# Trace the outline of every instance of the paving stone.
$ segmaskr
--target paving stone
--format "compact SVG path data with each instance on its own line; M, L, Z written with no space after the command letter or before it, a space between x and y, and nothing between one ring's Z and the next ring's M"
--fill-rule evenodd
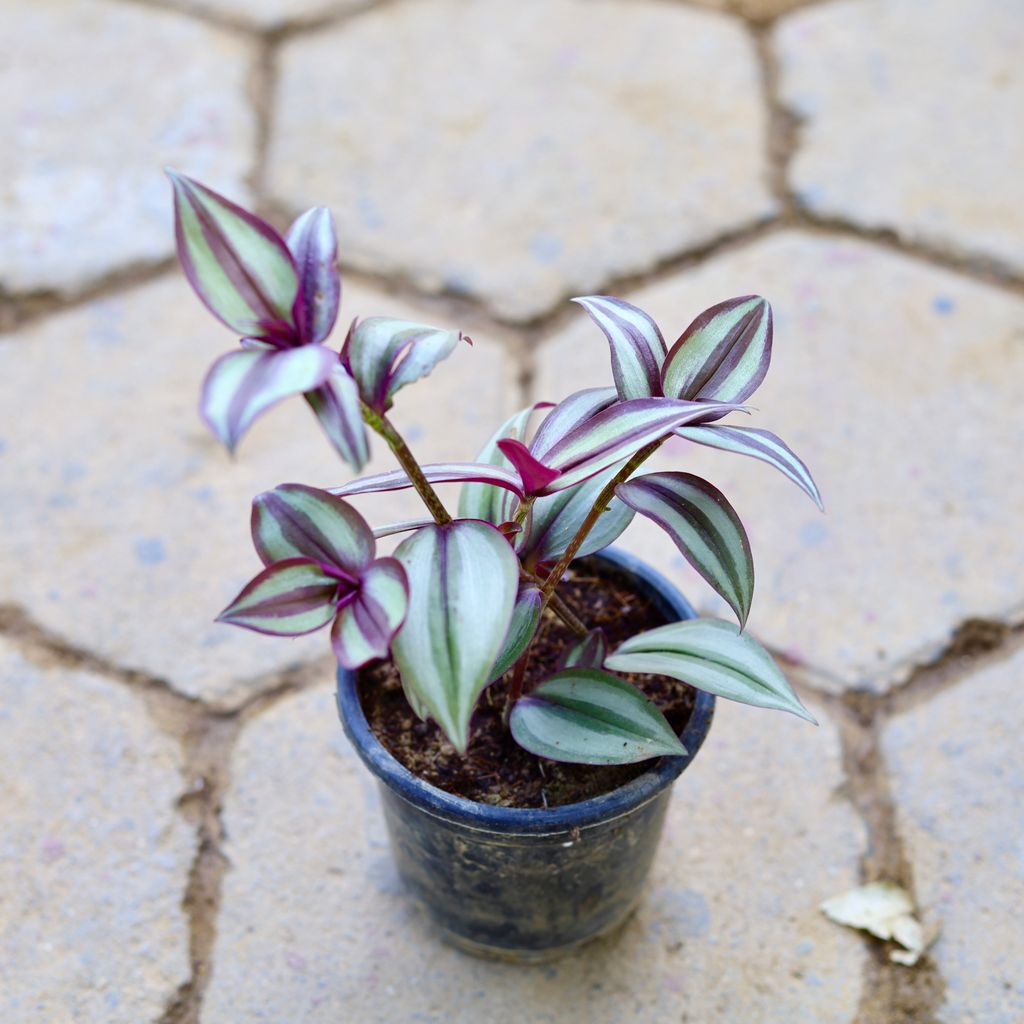
M523 320L546 311L566 295L597 288L611 277L645 270L665 258L773 213L764 158L765 120L755 53L742 26L717 14L658 2L611 3L592 0L439 0L390 6L336 29L287 43L281 55L279 93L269 157L269 186L280 199L297 206L325 202L338 212L346 242L342 258L354 265L408 276L424 289L444 289L481 298L504 318Z
M772 19L813 1L814 0L695 0L699 5L730 13L734 13L756 21L763 21Z
M156 1019L189 975L188 928L182 904L194 850L194 837L174 806L183 789L176 743L156 730L138 698L122 686L88 673L36 667L0 640L0 812L0 1017L9 1024L102 1021L106 1024L135 1024Z
M6 141L0 154L0 238L0 285L9 291L42 290L76 291L105 274L168 257L173 247L167 184L160 167L174 165L243 200L255 149L255 119L246 94L253 56L248 43L183 16L125 3L84 3L73 0L0 0L4 31L0 39L0 132Z
M327 18L334 14L367 7L374 0L170 0L175 6L188 12L236 21L247 26L252 25L261 29L278 29L287 25L302 24Z
M1017 464L1020 444L1019 381L1024 378L1024 300L864 243L788 232L777 234L627 296L658 319L670 344L697 312L729 296L760 291L775 307L773 367L751 402L756 410L749 423L777 432L809 464L822 492L828 513L823 517L804 494L765 464L677 441L666 447L657 466L687 469L709 478L727 494L749 530L757 575L750 629L772 646L824 673L828 684L884 688L945 647L958 624L971 616L1018 621L1024 616L1024 536L1017 521L1024 502L1024 478L1006 470ZM610 383L606 341L581 311L572 327L557 335L540 353L536 398L558 399L569 389ZM646 523L632 526L624 544L669 573L705 611L730 616L656 527Z
M340 732L331 692L325 688L287 699L249 725L236 750L225 811L227 871L211 983L204 1002L202 1024L300 1019L309 1024L341 1020L447 1022L523 1020L535 1024L617 1024L625 1019L646 1021L843 1022L853 1020L859 997L864 954L860 938L823 920L816 903L855 883L863 829L837 791L842 779L836 733L827 721L818 730L793 718L735 706L722 707L702 754L677 784L647 898L617 940L602 940L549 967L522 968L477 960L442 945L404 893L392 867L373 782Z
M1017 753L1024 724L1024 704L1019 700L1024 673L1024 652L964 679L957 687L890 721L883 734L883 750L889 767L901 834L913 869L917 901L927 916L941 923L941 934L931 953L945 982L945 1000L936 1017L943 1024L1015 1024L1024 1018L1024 938L1019 917L1024 898L1019 808L1024 800L1024 765Z
M997 0L859 0L820 5L783 21L776 35L782 100L803 119L798 152L791 166L791 181L801 203L822 216L843 218L870 228L891 228L907 239L960 253L992 258L1018 273L1024 272L1024 184L1019 169L1024 162L1024 83L1020 54L1024 46L1024 23L1018 6Z
M215 322L176 275L48 319L0 342L0 407L15 411L0 430L0 473L19 487L0 490L0 564L4 564L0 601L16 602L44 626L118 663L158 674L186 693L227 705L252 692L245 680L330 652L326 633L294 639L271 638L213 623L216 614L260 567L249 538L249 505L254 494L289 480L330 487L351 478L351 470L337 459L302 400L288 401L262 418L242 441L237 460L232 461L199 421L196 406L201 380L211 361L237 341ZM429 381L404 390L396 403L393 417L422 461L471 457L512 406L512 373L502 348L482 337L447 360ZM360 287L348 287L343 298L343 324L355 315L392 314L434 323L438 311L424 312ZM358 500L380 523L419 515L418 499L408 492ZM394 467L383 445L377 443L371 472Z

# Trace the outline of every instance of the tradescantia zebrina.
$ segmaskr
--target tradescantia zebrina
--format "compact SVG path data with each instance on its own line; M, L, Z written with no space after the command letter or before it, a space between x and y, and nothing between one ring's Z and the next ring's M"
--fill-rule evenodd
M281 400L302 396L341 458L359 472L369 459L369 437L376 434L393 453L398 468L322 489L286 482L253 500L252 536L263 567L219 616L223 622L274 635L296 636L330 625L336 659L350 670L390 656L414 712L433 719L460 753L470 746L472 713L487 685L511 672L505 720L516 742L540 757L591 764L627 763L684 750L661 712L622 674L651 673L674 677L725 698L811 718L768 653L743 630L754 593L751 549L740 518L720 489L683 468L643 473L642 464L671 436L772 464L821 506L819 493L805 464L770 431L726 422L758 387L769 368L773 339L772 308L757 294L727 299L700 313L670 346L649 315L621 298L593 296L576 299L607 339L611 357L609 384L524 408L504 421L473 460L420 464L388 416L402 388L421 382L449 357L469 358L462 332L378 315L352 320L340 345L330 342L341 299L335 230L329 212L317 207L301 215L283 235L259 217L184 175L172 172L178 254L187 278L209 310L239 337L240 347L214 361L201 389L200 412L214 434L232 451L255 419ZM602 631L579 621L557 592L570 563L614 541L638 515L650 519L734 611L739 625L703 618L643 631L610 649ZM553 674L524 691L526 670L545 615L559 615L578 636ZM421 518L371 527L356 507L362 494L414 488L425 504ZM461 484L459 505L452 511L434 489L440 482ZM377 554L378 537L402 536L392 557Z

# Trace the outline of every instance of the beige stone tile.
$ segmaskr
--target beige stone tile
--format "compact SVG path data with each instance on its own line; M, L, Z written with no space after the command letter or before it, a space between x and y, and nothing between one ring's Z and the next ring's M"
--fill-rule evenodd
M928 918L941 925L941 934L931 953L945 982L945 1000L936 1017L944 1024L974 1021L990 1024L1014 1024L1024 1018L1024 937L1019 914L1024 902L1024 877L1021 872L1021 806L1024 801L1024 767L1019 756L1024 710L1020 697L1024 674L1024 653L969 676L955 688L892 720L883 732L883 749L891 775L899 826L913 870L918 905Z
M758 21L763 21L775 18L814 1L815 0L693 0L699 5L728 13L732 13Z
M3 822L0 850L0 1015L9 1024L52 1024L59 1021L101 1021L105 1024L131 1024L156 1020L189 974L188 927L182 903L194 852L194 837L175 807L183 788L177 743L157 731L137 697L118 684L87 673L40 668L24 660L4 641L0 641L0 811Z
M826 721L819 730L790 716L731 705L721 707L706 746L677 784L647 897L618 940L600 941L549 967L520 968L476 960L442 945L403 893L389 858L375 787L341 732L330 689L324 688L283 701L246 728L234 757L225 813L230 869L226 876L212 982L204 1003L202 1024L223 1024L240 1019L300 1019L309 1024L339 1020L453 1022L520 1020L532 1024L618 1024L623 1020L825 1024L853 1020L859 998L864 952L860 938L827 922L816 909L819 900L856 883L863 833L848 804L835 794L842 778L836 733Z
M773 207L765 182L764 112L752 43L740 25L711 12L656 2L612 3L595 0L438 0L388 6L339 28L289 42L284 48L269 165L270 190L280 199L296 206L326 203L337 211L345 240L343 259L361 267L409 276L423 289L445 289L478 297L504 318L522 320L543 313L568 294L595 289L611 277L643 270L667 257L771 214Z
M168 257L173 251L170 192L160 168L171 164L244 201L255 148L255 120L246 95L253 54L245 42L178 15L131 4L51 0L0 0L0 97L0 181L0 284L9 291L40 290L75 291L108 273Z
M230 704L252 692L245 680L330 652L326 633L295 639L271 638L213 623L216 614L260 567L249 538L249 505L254 494L289 480L330 487L351 478L351 469L337 459L301 398L288 401L265 415L243 440L233 462L200 422L196 409L201 379L213 359L237 343L231 334L212 319L180 278L176 276L46 319L0 342L0 406L13 412L0 429L3 479L18 483L0 490L1 600L21 604L40 624L107 658L164 677L182 692ZM400 393L393 417L422 461L469 459L511 408L513 371L502 348L481 335L473 348L461 347L425 381ZM342 324L355 315L392 314L432 322L437 316L354 285L344 290ZM406 492L357 501L379 523L418 515L418 499ZM371 472L394 468L388 452L377 442Z
M776 34L782 100L802 118L799 147L791 168L791 184L802 204L821 216L842 218L869 228L892 228L903 238L956 253L988 257L1019 273L1024 272L1024 143L1024 68L1019 57L1024 47L1024 23L1018 6L994 0L845 0L800 12L782 22Z
M672 441L653 465L696 472L719 486L732 501L750 533L757 579L750 626L753 633L777 649L828 674L834 683L884 688L945 647L957 625L970 616L1018 621L1024 614L1024 535L1017 525L1024 502L1024 478L1014 471L1024 433L1019 412L1019 383L1024 377L1024 300L861 242L783 232L627 296L657 318L670 345L697 312L729 296L759 291L775 309L774 363L762 388L750 400L755 414L734 420L775 431L805 460L820 486L828 513L823 517L804 494L763 462ZM540 351L537 398L557 399L571 388L611 383L606 341L582 313ZM622 542L676 579L703 611L729 616L657 527L646 523L633 525Z

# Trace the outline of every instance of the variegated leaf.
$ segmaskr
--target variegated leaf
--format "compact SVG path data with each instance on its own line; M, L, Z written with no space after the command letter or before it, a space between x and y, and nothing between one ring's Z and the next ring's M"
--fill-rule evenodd
M714 425L682 427L674 431L681 437L702 445L755 458L772 465L795 483L824 511L820 493L807 467L777 435L766 430L714 424Z
M178 254L183 269L194 290L215 316L241 335L293 343L298 339L292 310L298 293L298 279L293 259L285 241L269 224L196 181L168 169L174 192L175 224Z
M408 583L404 568L395 558L386 557L373 561L361 572L358 589L347 602L340 605L332 631L332 644L338 661L345 668L353 670L374 660L386 657L392 640L404 621L408 605Z
M816 724L815 719L804 707L768 652L747 634L738 631L726 622L710 619L692 619L667 625L636 635L619 646L605 662L607 668L625 673L646 673L667 676L684 681L697 688L725 698L756 706L787 711Z
M295 321L300 340L305 343L320 343L329 336L337 317L341 292L340 276L336 267L337 251L337 240L330 212L326 208L316 207L302 214L288 230L286 241L297 268L299 287L295 305Z
M741 628L745 625L753 596L754 572L751 551L746 532L737 514L722 492L707 481L692 474L673 472L660 472L636 477L617 486L616 495L631 508L655 522L665 530L687 560L736 612Z
M369 448L367 432L362 416L357 386L347 370L339 362L334 366L328 379L318 388L306 394L306 399L338 454L358 472L364 467L369 457Z
M574 644L566 654L562 668L588 668L599 669L603 666L607 653L607 641L603 629L597 628L591 630Z
M453 462L447 463L426 464L420 467L426 479L432 484L458 482L485 482L509 490L518 497L523 498L522 482L515 471L487 464ZM414 486L403 469L356 479L340 487L330 489L331 493L342 496L406 489Z
M421 518L419 519L401 521L374 528L373 531L374 537L378 539L400 533L413 531L429 525L435 521L430 518Z
M663 393L667 396L686 399L740 403L755 391L768 371L772 342L772 311L767 301L759 296L744 296L715 305L698 316L673 346L666 357L662 372Z
M523 489L527 495L536 495L542 493L544 489L561 475L559 470L553 469L541 463L520 440L505 438L497 441L497 446L514 468L522 482Z
M341 569L354 584L361 571L373 559L376 547L373 532L363 518L351 505L326 491L300 484L283 484L256 497L252 503L251 530L255 548L264 565L295 557L307 558Z
M684 755L686 750L660 711L633 685L609 673L591 669L573 668L559 673L543 682L514 705L510 718L511 733L519 745L538 756L562 762L590 764L629 764L662 755Z
M574 485L629 457L650 443L670 433L678 426L714 415L722 415L735 410L737 406L715 403L682 401L663 398L651 398L619 402L584 421L554 445L545 456L543 462L548 468L558 470L560 475L537 493L550 494Z
M406 569L409 585L409 607L406 622L392 643L392 653L406 688L413 693L420 707L426 708L459 752L466 752L470 717L480 693L491 677L491 670L507 635L518 587L518 563L507 541L494 527L477 520L459 520L443 526L427 526L403 541L394 554Z
M278 562L265 569L250 582L218 617L218 621L239 626L270 635L295 636L311 632L330 622L335 614L339 580L331 576L317 562L304 558L294 558Z
M373 317L353 323L342 351L342 356L357 383L363 401L380 414L391 408L394 393L401 388L429 374L438 363L447 358L460 340L468 340L459 331L450 331L411 322L382 317Z
M539 588L531 585L520 587L513 610L512 618L500 652L490 672L490 682L498 679L520 658L535 635L542 611L542 601Z
M623 300L609 296L590 296L572 299L582 306L605 335L610 345L613 376L619 397L624 400L661 395L661 368L666 356L666 346L660 330L651 318L637 307Z
M459 502L459 517L480 519L498 525L510 519L513 511L514 501L509 490L482 483L469 483L462 487ZM529 419L534 410L547 403L537 403L516 412L503 423L487 441L476 457L475 462L479 464L489 464L507 468L512 465L498 447L498 441L509 437L524 442Z
M203 383L200 402L200 412L208 426L229 450L233 451L242 435L259 415L287 397L312 391L324 384L337 364L337 354L322 346L308 345L289 349L269 349L249 348L228 353L214 362Z
M578 485L538 499L534 502L527 532L519 546L520 557L530 565L556 561L563 554L596 501L599 494L620 468L622 464L616 464ZM617 498L613 498L607 509L587 536L576 557L584 557L607 546L623 533L633 519L634 512Z
M567 434L572 432L582 423L603 410L615 404L618 399L616 389L611 387L584 389L572 394L556 405L540 424L529 448L535 458L545 462L547 453Z

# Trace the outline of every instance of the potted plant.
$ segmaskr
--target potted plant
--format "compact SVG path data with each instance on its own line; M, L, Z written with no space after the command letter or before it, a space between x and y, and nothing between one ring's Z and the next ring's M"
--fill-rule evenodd
M474 461L420 465L388 416L400 390L426 376L469 339L457 332L378 316L352 322L339 353L325 345L337 317L340 295L335 232L326 209L303 213L283 238L266 222L191 179L172 172L178 253L189 282L214 315L241 336L241 347L216 360L203 383L200 408L206 423L231 451L253 419L282 399L302 395L340 456L358 473L368 460L370 432L380 437L396 457L398 469L326 489L288 482L254 498L251 531L263 568L219 616L223 622L274 635L297 636L329 625L338 665L338 701L342 722L360 757L379 780L398 870L449 938L472 951L519 960L549 959L620 923L636 902L657 843L670 785L696 753L710 725L716 695L812 719L766 651L742 631L753 597L753 567L746 532L730 503L711 483L683 471L641 473L642 464L671 436L770 462L821 504L809 471L780 439L765 430L723 423L759 385L768 368L772 343L772 309L758 295L731 299L701 313L670 348L648 315L623 300L597 295L577 300L604 334L611 349L612 384L523 409L501 424ZM633 558L604 551L638 513L653 520L735 613L740 625L698 617L669 583ZM371 528L349 498L414 487L426 506L423 519ZM441 501L434 484L463 484L456 510ZM392 556L378 553L378 538L404 534Z

